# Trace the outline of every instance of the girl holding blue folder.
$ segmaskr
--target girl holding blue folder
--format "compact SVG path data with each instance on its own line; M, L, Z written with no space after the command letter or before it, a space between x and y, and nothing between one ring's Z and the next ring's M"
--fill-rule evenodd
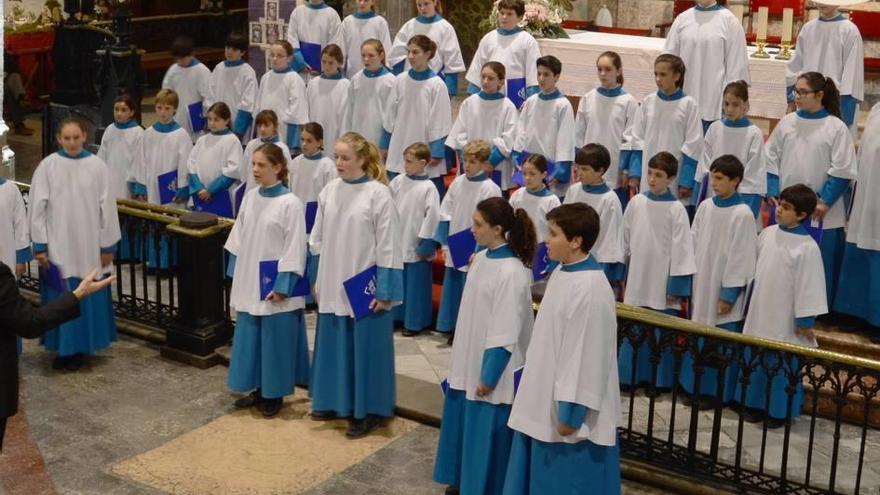
M305 271L307 242L303 203L283 185L288 173L285 156L279 146L269 143L260 146L253 154L253 176L259 187L246 192L239 214L225 246L230 255L227 274L233 278L230 303L236 312L236 323L228 381L229 388L237 392L251 393L235 401L235 408L259 406L264 417L271 418L278 414L283 404L283 397L294 393L294 385L307 385L309 376L308 352L303 311L304 303L302 284L298 284Z
M312 418L317 421L349 417L350 423L346 437L362 438L394 414L395 384L392 306L403 299L403 255L397 236L398 217L377 148L357 133L345 133L336 144L336 167L339 177L327 185L319 194L317 215L309 241L311 253L329 261L319 263L315 291L319 311L310 389L313 405Z
M232 203L230 188L239 178L239 169L243 153L240 141L231 131L231 111L225 103L217 102L208 109L207 117L210 133L199 138L189 157L188 166L190 194L193 200L194 209L201 211L208 211L227 218L233 218Z

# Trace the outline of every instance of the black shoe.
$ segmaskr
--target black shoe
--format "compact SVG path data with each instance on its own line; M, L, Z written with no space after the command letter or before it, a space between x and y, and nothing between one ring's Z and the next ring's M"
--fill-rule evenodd
M693 404L692 395L688 394L682 392L681 395L680 400L681 404L687 407L691 407Z
M260 390L258 389L248 395L238 399L234 403L234 407L239 409L243 409L247 408L261 404L264 400L260 394Z
M645 396L648 398L655 398L660 396L663 392L659 387L657 388L653 388L647 387L645 390ZM683 403L685 399L682 399ZM690 404L685 404L688 405Z
M262 411L263 418L272 418L276 416L280 411L283 405L283 398L276 398L274 399L264 399L261 407Z
M421 331L414 331L406 329L404 329L402 333L402 336L407 337L412 337L420 335Z
M450 485L446 487L445 491L445 495L459 495L460 491L459 486Z
M360 419L355 419L351 420L349 427L346 433L346 437L353 439L361 438L367 435L382 423L382 418L374 415L367 415L367 417Z
M78 353L71 356L67 359L64 366L67 371L77 371L82 368L85 362L85 357L83 353Z
M59 355L54 358L52 362L52 368L55 370L60 370L65 369L67 360L70 358L66 357L63 357Z
M714 398L706 396L701 396L697 403L699 411L703 411L710 410L715 408L715 402Z
M327 421L337 419L337 413L333 411L321 411L313 410L311 413L311 419L315 421Z
M787 424L787 421L784 419L780 419L776 418L768 417L766 424L768 429L777 429Z
M752 423L758 423L763 421L764 415L763 411L755 409L744 407L739 413L743 418L745 422Z
M454 338L455 334L454 331L451 333L450 333L447 339L447 344L448 346L452 346L454 342Z

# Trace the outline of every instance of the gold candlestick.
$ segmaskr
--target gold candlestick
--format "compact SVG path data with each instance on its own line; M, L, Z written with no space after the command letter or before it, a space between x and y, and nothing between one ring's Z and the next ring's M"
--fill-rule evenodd
M756 52L752 53L751 57L755 58L764 59L770 58L770 55L764 50L767 44L766 40L757 40L756 43L757 48Z
M791 50L792 44L790 43L780 43L781 48L779 52L775 58L779 60L789 60L791 57L790 48Z

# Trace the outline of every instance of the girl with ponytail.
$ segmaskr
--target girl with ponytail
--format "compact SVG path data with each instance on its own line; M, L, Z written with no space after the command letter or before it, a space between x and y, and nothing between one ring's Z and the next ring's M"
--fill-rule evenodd
M843 198L850 183L856 176L856 157L852 136L847 126L840 117L839 96L836 85L831 78L817 72L807 72L798 77L795 87L795 100L798 110L785 116L773 131L766 145L767 189L767 196L778 196L780 189L802 182L812 188L819 195L819 202L812 217L813 224L822 226L823 233L820 242L826 281L826 292L829 308L835 295L844 247L845 208Z
M523 364L534 321L531 292L532 275L530 267L536 248L536 236L533 224L525 210L512 208L503 198L493 197L481 201L473 214L473 233L477 244L487 248L474 255L467 278L457 323L457 337L454 341L433 480L458 488L461 493L500 493L505 477L513 431L506 427L514 396L514 372Z

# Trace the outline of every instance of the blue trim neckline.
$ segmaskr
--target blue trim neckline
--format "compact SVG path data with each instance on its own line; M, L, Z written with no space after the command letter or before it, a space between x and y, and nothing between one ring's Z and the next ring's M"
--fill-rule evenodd
M501 28L500 27L496 29L497 33L501 35L506 36L513 35L523 31L524 30L520 27L518 26L514 28L509 30Z
M371 10L368 12L364 13L356 12L352 14L355 18L364 20L372 18L377 16L376 12Z
M743 128L748 127L752 125L752 123L748 117L743 117L736 120L732 120L726 117L722 117L722 122L726 127L737 128Z
M819 21L824 22L833 22L845 20L844 16L842 14L838 14L838 15L832 18L828 19L822 18L821 16L817 18Z
M228 127L220 131L210 131L210 135L220 136L229 134L233 133L232 132Z
M780 230L785 232L798 235L809 235L809 234L805 226L801 223L796 226L797 227L792 228L786 227L778 223ZM809 218L805 220L805 221L809 221Z
M527 188L526 187L526 192L534 196L541 197L551 196L553 194L546 186L542 186L542 189L533 192Z
M272 68L272 72L279 74L284 74L292 71L292 67L288 66L282 69Z
M436 74L433 70L429 68L422 71L417 71L411 68L408 72L408 75L413 79L419 81L427 80L432 78L436 76Z
M429 176L426 174L423 174L419 175L405 175L405 177L411 180L418 181L428 180Z
M582 189L585 193L594 194L602 194L606 193L610 191L610 189L606 183L604 181L600 184L581 185Z
M596 89L597 92L602 95L608 97L616 97L627 93L623 89L622 84L610 89L607 89L602 86L598 86Z
M668 95L661 90L658 89L657 93L656 93L658 97L662 100L667 101L675 101L680 99L684 97L685 95L682 89L680 87L677 91L670 95Z
M806 119L821 119L829 116L830 114L827 109L823 108L815 112L808 112L799 108L796 113L800 117Z
M324 154L320 151L318 151L318 152L310 156L305 154L306 153L302 153L302 157L305 159L312 160L320 160L324 158Z
M85 158L92 155L92 153L85 149L82 149L76 156L72 156L67 153L63 148L59 148L57 153L61 156L65 158L74 159L80 159Z
M487 258L494 259L501 259L515 257L511 247L506 243L505 243L493 249L487 249L486 254Z
M237 67L242 65L245 64L245 60L243 58L236 61L234 61L224 60L224 66L229 67Z
M657 201L673 201L678 200L667 187L667 190L662 194L658 195L649 190L644 193L650 200Z
M169 133L181 128L179 124L175 121L173 119L170 123L164 124L158 121L154 123L152 127L158 132L163 133Z
M324 9L330 7L324 2L322 2L318 4L313 4L307 0L306 4L305 5L309 8L316 10Z
M721 5L717 3L716 3L711 6L707 7L701 7L700 5L696 4L695 3L694 9L698 11L717 11L722 9Z
M274 135L266 138L259 138L263 143L268 144L274 144L280 142L280 136L277 134Z
M602 268L592 255L588 254L587 257L579 261L566 264L563 264L561 270L564 272L574 272L592 270L601 270Z
M121 123L115 121L113 125L117 128L122 130L131 128L136 127L139 125L137 121L133 119L129 119Z
M356 179L342 179L344 183L351 184L359 184L367 182L371 179L368 175L364 174L364 175Z
M289 192L289 190L284 186L282 182L279 182L274 185L267 188L262 186L259 187L259 194L264 197L275 197L280 196Z
M506 96L500 92L497 92L492 94L488 94L481 90L478 94L481 99L486 100L498 100L502 99Z
M477 174L472 176L468 175L466 175L466 179L473 182L477 182L484 181L488 179L488 177L485 171L481 171Z
M425 17L420 15L415 18L418 22L425 24L429 24L437 22L443 19L443 18L439 13L435 13L433 17Z
M335 74L331 75L327 75L327 74L322 72L320 76L320 78L330 80L339 80L343 79L343 75L342 75L341 71L340 71Z
M734 192L735 193L727 198L723 198L717 195L712 197L713 202L717 207L724 208L734 206L740 204L744 204L741 196L738 192Z
M382 66L376 71L372 71L368 69L364 68L363 71L365 77L371 78L378 77L385 74L390 73L386 66Z
M549 93L539 92L538 95L539 98L546 101L548 100L552 100L557 99L562 97L561 92L557 89L553 89L555 90Z
M193 56L189 64L185 66L181 67L184 68L189 68L197 65L200 64L200 61L194 57Z

